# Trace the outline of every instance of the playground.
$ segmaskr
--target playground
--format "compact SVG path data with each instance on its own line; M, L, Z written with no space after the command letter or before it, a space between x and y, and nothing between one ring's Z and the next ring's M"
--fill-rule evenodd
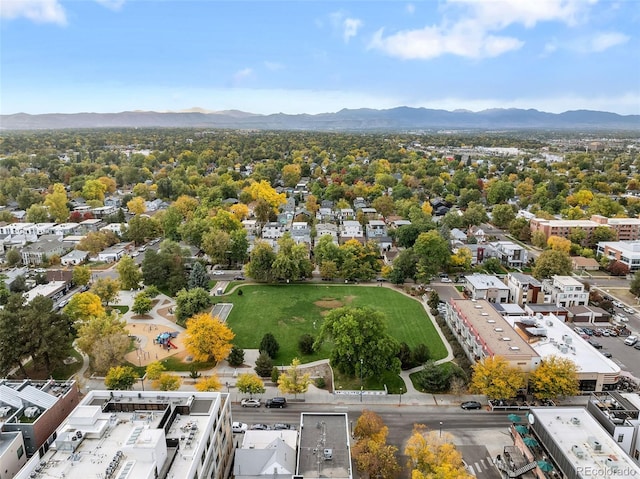
M170 329L166 326L150 323L140 323L134 324L130 323L126 327L129 335L136 337L136 349L126 354L125 359L134 365L145 366L155 361L163 360L178 353L185 353L185 348L182 339L183 333L179 334L175 331Z

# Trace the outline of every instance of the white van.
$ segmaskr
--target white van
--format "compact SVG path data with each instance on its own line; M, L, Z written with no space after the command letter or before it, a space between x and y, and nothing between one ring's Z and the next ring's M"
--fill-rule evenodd
M635 336L629 336L624 340L624 344L630 346L632 346L636 344L638 340L639 339Z

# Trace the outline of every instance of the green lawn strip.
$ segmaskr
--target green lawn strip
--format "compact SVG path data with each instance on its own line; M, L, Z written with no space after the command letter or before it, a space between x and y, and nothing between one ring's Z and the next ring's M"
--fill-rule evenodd
M111 305L106 308L108 312L112 309L115 309L119 311L121 313L119 314L124 314L128 312L129 310L129 306L123 305Z
M446 357L446 350L429 318L420 303L388 288L332 285L247 285L242 287L243 295L239 296L235 293L227 296L214 298L214 303L225 302L235 304L227 321L236 336L234 344L244 349L257 349L263 335L269 332L273 334L280 345L280 350L274 361L274 365L288 365L294 357L298 357L303 363L329 357L330 344L326 344L312 355L302 356L297 347L299 337L306 332L317 337L325 313L339 306L370 307L382 311L387 316L389 333L400 342L406 342L411 348L420 343L426 343L434 360Z
M165 359L160 361L166 369L168 371L190 372L192 368L194 368L199 371L207 370L211 369L216 365L215 361L202 362L198 362L194 361L192 362L186 363L179 359L174 357L169 357Z
M363 378L363 390L384 390L385 384L389 394L398 394L401 389L406 392L406 387L402 378L398 375L386 371L382 376L378 376L369 378ZM344 375L334 370L334 390L352 390L359 391L361 388L360 378Z

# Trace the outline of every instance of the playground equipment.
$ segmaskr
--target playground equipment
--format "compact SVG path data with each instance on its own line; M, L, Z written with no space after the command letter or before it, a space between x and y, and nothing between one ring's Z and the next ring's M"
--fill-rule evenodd
M179 332L164 332L159 334L154 341L155 344L159 344L168 349L178 349L178 347L173 343L171 341L172 338L176 338Z

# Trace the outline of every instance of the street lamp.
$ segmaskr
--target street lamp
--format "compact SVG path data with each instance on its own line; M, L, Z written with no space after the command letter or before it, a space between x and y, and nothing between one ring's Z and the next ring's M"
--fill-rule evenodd
M403 392L403 387L400 387L399 400L399 406L401 405L401 401Z
M442 435L442 429L443 423L441 420L439 423L440 428L439 426L439 436L441 439Z
M362 402L363 398L363 358L360 358L360 379L361 387L360 402Z

